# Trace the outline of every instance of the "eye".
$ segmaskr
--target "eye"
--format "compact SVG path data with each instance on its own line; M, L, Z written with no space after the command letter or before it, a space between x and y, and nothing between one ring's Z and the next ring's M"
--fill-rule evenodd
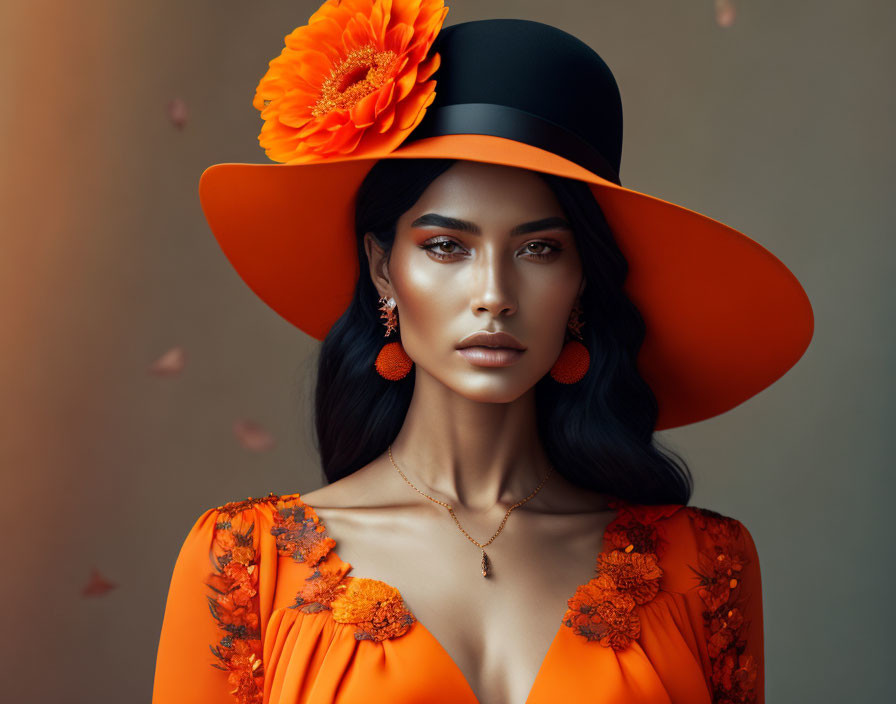
M560 251L560 247L544 241L535 241L527 243L524 247L524 249L535 258L542 259L550 258L554 254ZM543 248L538 251L533 252L530 248L533 246ZM544 251L546 247L550 251Z
M434 256L439 259L446 259L457 252L450 248L461 246L453 240L445 239L435 241L423 244L421 248L429 251Z
M562 249L560 246L549 242L539 240L527 243L520 251L534 259L547 259L551 258ZM449 239L442 239L421 244L420 247L428 251L438 259L448 259L459 251L453 248L464 249L456 242Z

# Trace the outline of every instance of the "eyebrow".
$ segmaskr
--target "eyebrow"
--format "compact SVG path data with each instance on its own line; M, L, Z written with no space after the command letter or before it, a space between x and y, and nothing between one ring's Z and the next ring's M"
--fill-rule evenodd
M434 213L427 213L418 218L411 223L411 227L417 227L434 226L466 232L476 235L481 235L481 230L475 223ZM510 231L511 237L550 229L560 229L573 230L570 224L565 218L554 216L517 225Z

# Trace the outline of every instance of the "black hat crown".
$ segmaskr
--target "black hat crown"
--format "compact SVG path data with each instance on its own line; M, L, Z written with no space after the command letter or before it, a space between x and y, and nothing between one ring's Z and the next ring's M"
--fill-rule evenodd
M431 50L440 52L440 66L435 74L436 96L419 125L411 132L406 141L447 134L485 134L512 139L553 152L619 185L622 139L622 107L618 86L608 66L592 48L571 34L550 25L522 19L488 19L461 23L443 28L438 35Z

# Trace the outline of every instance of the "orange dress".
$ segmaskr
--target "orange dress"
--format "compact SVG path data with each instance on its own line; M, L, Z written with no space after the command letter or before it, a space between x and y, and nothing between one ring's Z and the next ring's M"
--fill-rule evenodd
M351 565L340 559L330 536L314 510L297 495L271 495L210 508L200 516L185 539L173 571L157 655L152 704L411 704L479 704L458 666L426 627L407 609L397 589L381 581L350 575ZM579 703L600 704L764 704L762 601L758 556L751 535L739 521L705 509L679 505L645 506L612 500L616 515L606 530L593 578L575 590L527 699L527 704Z

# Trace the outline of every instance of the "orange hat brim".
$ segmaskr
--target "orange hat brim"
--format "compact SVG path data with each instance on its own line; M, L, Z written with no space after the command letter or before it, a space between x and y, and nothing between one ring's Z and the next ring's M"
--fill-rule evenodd
M281 317L321 341L350 303L359 273L354 224L354 197L367 172L381 158L452 158L520 167L588 182L630 267L624 290L643 315L648 330L637 360L639 371L655 393L660 408L656 431L689 424L723 413L765 389L790 369L805 352L813 335L814 319L810 301L798 280L782 262L754 240L716 220L667 201L614 184L553 153L514 140L487 135L463 134L431 137L404 144L393 151L297 164L216 164L204 170L198 190L204 213L222 250L246 284Z

